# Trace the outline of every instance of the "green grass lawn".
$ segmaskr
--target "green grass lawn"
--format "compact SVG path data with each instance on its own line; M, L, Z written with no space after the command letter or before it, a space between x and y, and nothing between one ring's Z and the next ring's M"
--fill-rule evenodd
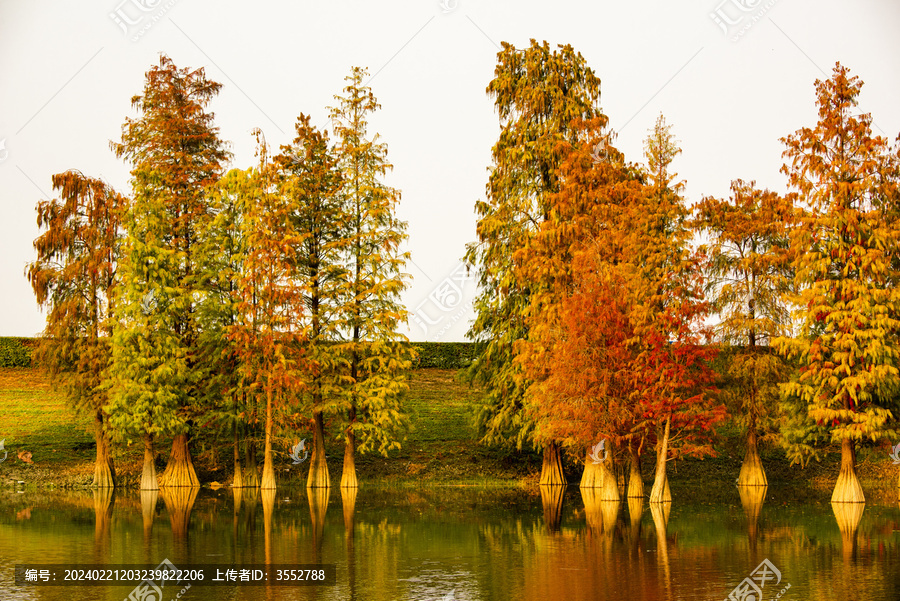
M93 457L93 437L90 432L91 420L88 416L77 414L68 407L60 393L52 389L42 371L26 368L0 368L0 440L5 440L5 448L11 453L7 461L15 459L16 451L25 450L32 452L34 460L46 464L67 464L80 463Z
M504 485L537 484L541 459L536 451L491 448L480 445L472 418L480 393L459 380L457 370L420 369L410 372L410 390L404 402L410 417L410 428L400 450L391 451L386 457L376 453L356 456L359 480L391 486L450 485ZM8 456L0 465L0 484L15 480L64 486L89 485L93 469L94 447L90 416L77 414L68 407L61 393L52 389L44 373L37 369L0 367L0 440L4 440ZM740 469L744 446L739 430L728 426L720 429L715 458L673 461L668 468L673 489L711 485L732 486ZM789 464L781 447L761 446L761 456L771 484L795 484L830 491L839 470L839 449L835 444L822 463L813 462L804 469ZM232 434L211 427L200 430L191 444L195 467L202 483L231 481ZM897 489L897 467L892 465L882 444L862 446L858 455L859 474L864 488ZM297 438L309 437L308 433L282 433L274 445L278 480L284 484L304 485L308 463L294 467L286 451ZM143 451L137 444L130 445L115 445L113 455L120 481L128 487L138 481ZM333 484L340 481L343 453L342 444L332 438L337 424L326 423L326 453ZM164 469L171 440L163 438L157 442L157 469ZM643 474L647 487L652 482L653 452L648 448L643 457ZM577 482L581 471L576 459L568 456L565 463L569 482ZM35 465L26 465L15 457L18 450L30 450Z
M405 400L410 426L400 450L391 451L386 457L376 453L357 456L359 479L394 484L429 482L449 484L473 483L486 484L515 483L534 474L540 465L534 453L515 455L482 447L477 442L472 416L478 393L457 379L457 370L419 369L410 373L410 390ZM20 479L65 485L89 485L93 467L94 449L91 418L70 410L61 392L53 390L43 371L26 368L0 368L0 440L4 440L9 456L0 466L0 482ZM231 475L231 433L208 428L199 432L191 445L195 466L202 482L229 482ZM116 444L113 453L118 475L127 484L139 477L143 448ZM288 432L276 440L276 465L283 480L297 484L304 482L306 465L293 467L286 451L292 441ZM342 444L329 437L326 450L333 481L339 483L343 453ZM170 439L157 440L157 468L164 469ZM35 465L26 465L16 459L16 451L29 450ZM333 430L326 421L326 434Z

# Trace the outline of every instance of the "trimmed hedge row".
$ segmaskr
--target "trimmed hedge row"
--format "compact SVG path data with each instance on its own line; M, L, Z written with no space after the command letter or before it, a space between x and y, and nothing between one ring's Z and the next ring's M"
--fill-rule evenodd
M476 345L468 342L416 342L411 344L419 356L413 367L422 368L433 368L456 369L467 367L475 358Z
M0 337L0 367L31 367L31 346L35 343L35 339L16 337Z
M411 344L419 355L413 367L420 368L433 368L456 369L466 367L475 359L475 344L466 342L416 342ZM0 337L0 367L31 367L31 348L38 340L33 338L11 337Z

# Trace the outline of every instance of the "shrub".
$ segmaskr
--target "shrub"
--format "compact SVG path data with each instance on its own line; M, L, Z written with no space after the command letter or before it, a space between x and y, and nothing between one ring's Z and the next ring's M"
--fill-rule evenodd
M414 364L414 368L427 368L460 369L468 366L475 359L475 344L465 342L417 342L412 345L417 354L417 358Z
M31 367L31 347L35 341L27 338L9 337L0 337L0 367Z

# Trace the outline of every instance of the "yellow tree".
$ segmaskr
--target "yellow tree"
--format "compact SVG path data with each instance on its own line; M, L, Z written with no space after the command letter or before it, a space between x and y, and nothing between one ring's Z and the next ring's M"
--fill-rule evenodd
M301 114L295 125L297 135L290 147L282 147L282 153L274 158L278 168L278 192L289 205L291 224L297 235L294 279L305 301L308 318L306 335L307 357L311 367L307 407L312 415L313 439L307 487L329 487L330 479L325 456L324 412L335 410L338 364L335 343L338 337L339 319L339 298L343 291L342 284L345 271L341 262L347 226L338 192L342 183L336 157L330 146L328 136L311 124L308 116Z
M250 398L265 403L265 443L263 472L260 485L263 490L276 488L272 445L277 411L292 403L306 388L308 367L303 358L304 298L295 276L302 238L292 214L292 204L289 197L278 193L273 166L269 163L266 146L263 141L259 146L260 165L251 176L253 184L246 192L252 197L242 203L246 210L241 222L248 250L238 280L238 311L240 318L230 329L229 336L235 345L244 389Z
M339 104L331 109L342 188L339 193L343 202L342 239L345 268L343 272L344 290L339 319L346 338L339 346L346 365L346 385L342 387L344 456L341 488L357 488L355 453L374 450L384 454L400 447L399 436L407 421L402 405L403 394L408 390L405 373L411 366L411 353L406 337L397 332L399 324L406 320L407 313L398 297L406 287L404 268L409 255L401 250L407 225L395 215L401 192L384 184L383 178L392 167L387 156L387 146L368 131L368 117L380 107L371 89L364 85L366 70L355 66L347 78L343 96L335 96Z
M862 82L837 62L830 79L815 82L819 120L814 128L803 128L783 139L787 161L782 169L806 212L790 238L798 297L800 335L775 339L775 346L785 355L797 358L801 364L799 380L785 385L786 395L804 408L801 414L808 426L796 430L805 434L788 441L795 460L813 451L811 444L824 433L830 441L841 443L841 466L832 502L864 502L864 495L856 474L855 444L865 439L878 440L896 433L900 352L898 311L900 307L900 290L897 286L896 258L900 255L900 229L895 218L900 170L886 139L872 135L870 114L854 114Z
M110 414L122 437L138 436L144 439L146 459L144 485L155 487L155 475L151 475L154 435L163 434L174 436L169 461L159 483L164 486L199 486L188 446L191 423L203 409L199 406L198 329L196 322L196 304L200 295L197 248L201 223L209 218L207 192L219 179L227 154L207 106L222 86L206 78L204 70L180 69L164 54L157 65L147 71L143 94L132 97L132 105L141 113L137 119L127 119L122 128L122 141L111 145L118 156L131 162L132 202L124 222L125 238L120 266L112 365L110 371Z
M787 297L792 281L788 256L789 228L793 218L793 204L773 191L756 189L755 182L736 180L731 183L732 195L727 200L707 197L694 207L694 226L707 236L705 272L707 277L707 295L720 319L716 328L719 340L728 348L728 373L734 384L734 394L740 418L746 429L747 448L737 485L767 485L767 479L759 456L757 443L758 431L770 425L777 407L778 385L787 375L786 363L776 354L769 352L772 339L789 331L790 315Z
M477 415L486 442L515 442L519 447L529 439L544 451L541 485L565 485L559 441L533 438L532 424L524 410L524 396L531 382L515 359L517 342L530 337L525 318L531 304L530 297L545 286L544 280L524 277L515 271L513 257L551 216L550 196L559 190L558 170L569 148L578 138L578 124L585 121L606 122L599 106L600 82L581 55L568 45L551 51L549 44L533 41L521 51L506 42L498 54L495 75L486 90L495 100L501 123L500 137L492 149L493 163L486 188L487 200L476 203L478 242L467 247L466 260L478 269L479 293L475 300L476 317L468 335L481 349L469 372L472 380L486 389L485 402Z
M75 170L53 175L53 188L60 193L60 198L37 204L38 226L47 229L33 242L38 258L28 266L27 274L39 304L48 308L47 324L36 355L37 362L48 369L55 382L63 387L70 401L76 408L90 413L94 420L96 455L93 486L115 487L115 472L110 452L107 412L103 409L108 397L101 384L109 364L115 275L120 242L121 217L127 200L102 181L88 177Z
M202 370L201 397L210 418L224 429L230 429L233 437L234 487L256 487L258 483L253 442L248 430L254 421L254 407L246 404L246 391L242 389L238 353L230 334L241 321L239 283L248 252L244 218L258 194L258 178L253 170L232 169L209 191L208 200L211 218L201 225L197 246L199 262L197 267L198 283L202 298L195 309L199 328L199 359L195 367ZM248 461L244 464L248 478L245 483L240 450L243 441Z

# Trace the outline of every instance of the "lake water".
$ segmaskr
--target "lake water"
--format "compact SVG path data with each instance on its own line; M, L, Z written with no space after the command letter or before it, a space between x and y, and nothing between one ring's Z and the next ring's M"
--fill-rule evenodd
M92 492L0 491L0 600L124 600L134 591L134 585L86 587L16 586L14 564L142 564L154 567L167 558L175 566L202 564L335 564L337 582L332 586L295 587L235 585L223 587L166 585L160 601L237 600L311 599L376 601L413 600L723 600L734 594L734 599L760 601L750 584L761 585L762 599L869 601L900 599L900 507L889 493L862 506L831 507L827 495L769 488L763 501L733 490L711 491L719 501L703 502L703 491L680 491L673 486L674 504L652 510L647 503L601 503L573 487L543 495L537 490L489 490L473 488L362 489L352 498L335 488L308 497L306 490L283 488L271 494L227 489L162 492L157 496L122 490L113 497Z

